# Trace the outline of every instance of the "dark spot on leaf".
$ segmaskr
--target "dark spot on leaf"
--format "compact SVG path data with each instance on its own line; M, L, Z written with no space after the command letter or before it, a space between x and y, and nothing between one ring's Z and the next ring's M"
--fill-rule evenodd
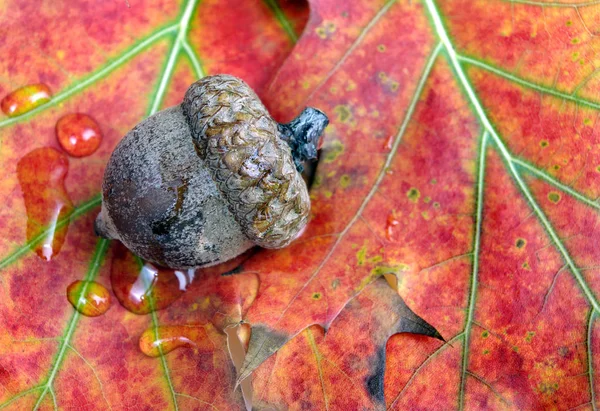
M385 345L379 348L375 357L370 361L373 365L372 370L372 374L366 377L365 383L367 390L375 402L382 403L384 402L384 389L385 359Z
M518 239L517 239L515 244L517 248L523 248L526 244L526 240L520 238Z

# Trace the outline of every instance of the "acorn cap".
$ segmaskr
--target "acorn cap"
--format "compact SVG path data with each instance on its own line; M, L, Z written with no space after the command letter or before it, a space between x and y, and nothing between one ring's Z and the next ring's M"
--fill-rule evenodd
M289 244L306 225L310 209L310 200L306 184L297 169L290 147L280 134L280 126L270 115L258 97L246 83L235 77L227 75L217 75L203 78L190 86L182 103L182 109L190 128L197 153L205 161L209 171L219 190L227 201L229 209L247 237L259 246L266 248L281 248Z

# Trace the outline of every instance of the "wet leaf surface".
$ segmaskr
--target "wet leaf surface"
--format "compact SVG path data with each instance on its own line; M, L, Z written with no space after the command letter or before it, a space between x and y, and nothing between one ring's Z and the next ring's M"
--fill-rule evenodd
M0 243L0 345L0 408L145 408L240 408L242 401L222 328L242 319L253 326L242 377L252 372L256 407L348 409L352 408L519 409L595 409L598 390L598 302L600 155L597 132L598 89L597 58L600 7L596 2L472 0L372 1L312 0L310 17L303 35L299 36L307 10L286 2L235 2L206 0L201 3L161 3L152 8L115 3L93 10L75 3L43 8L36 4L7 5L2 30L11 34L3 52L12 58L0 63L1 95L29 84L47 84L53 100L21 115L1 120L3 165L8 171L0 186L5 205L0 215L4 235ZM227 277L209 271L167 308L150 315L134 315L115 303L103 316L82 318L65 299L65 289L74 281L95 281L109 288L116 247L91 235L103 167L115 143L139 120L163 107L178 103L188 85L198 76L228 71L250 82L279 121L289 121L307 104L321 109L331 116L312 190L312 220L304 235L285 250L257 252ZM104 137L97 151L85 158L70 158L64 187L75 208L55 226L68 230L59 251L48 263L30 251L48 232L27 239L27 210L17 176L17 162L37 147L61 149L55 135L55 122L66 113L87 113L99 124ZM441 333L447 341L399 332L397 308L407 306ZM185 334L191 343L157 359L144 356L137 345L159 339L161 326L183 326L187 329L162 328L175 340ZM393 288L381 278L398 278Z
M233 388L236 373L228 353L223 326L241 319L242 312L257 290L256 276L221 277L216 269L197 273L197 292L186 294L173 303L172 308L149 315L134 315L121 306L111 289L110 273L117 245L95 238L92 223L99 209L101 179L107 159L120 138L140 120L162 108L179 103L187 86L203 75L227 72L243 77L259 94L291 49L307 18L306 3L283 2L275 8L268 2L192 1L162 1L147 5L132 1L95 3L51 2L8 2L0 11L3 59L0 65L0 96L4 96L21 87L41 83L50 89L53 98L44 105L31 105L0 120L3 177L0 192L4 204L0 217L3 236L0 242L0 345L0 409L71 409L171 409L238 408L242 397ZM102 132L102 140L95 153L85 147L86 158L68 157L57 137L57 121L74 112L92 117ZM144 330L162 326L193 324L195 349L181 349L159 359L146 357L138 346ZM67 287L76 281L84 281L87 287L71 287L69 298L76 302L91 296L89 284L110 289L111 306L106 313L93 318L83 317L67 300ZM18 163L36 148L49 155L31 162L18 173ZM44 188L36 177L44 166L58 163L61 173L45 170L50 181ZM47 262L30 250L47 243L52 251ZM75 129L85 141L85 126ZM69 135L60 141L69 143ZM61 200L62 208L53 207Z

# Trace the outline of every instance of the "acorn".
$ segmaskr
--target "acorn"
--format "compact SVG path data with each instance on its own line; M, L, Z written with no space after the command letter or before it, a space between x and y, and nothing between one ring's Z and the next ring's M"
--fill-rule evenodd
M102 209L95 222L96 235L111 239L117 239L138 256L159 265L177 269L206 267L232 259L254 246L276 249L287 246L307 224L310 208L308 189L301 173L305 162L315 160L321 134L328 123L328 117L319 110L308 107L291 123L279 124L273 119L252 89L240 79L229 75L217 75L203 78L190 86L181 105L161 111L139 123L117 145L106 167L102 190Z

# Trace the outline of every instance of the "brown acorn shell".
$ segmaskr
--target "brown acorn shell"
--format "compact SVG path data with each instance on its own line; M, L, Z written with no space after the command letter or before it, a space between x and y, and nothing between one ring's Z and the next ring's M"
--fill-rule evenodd
M189 87L182 104L182 108L190 127L197 152L206 163L219 190L227 199L229 209L247 237L261 247L270 248L281 248L289 244L306 225L310 210L310 201L307 187L300 173L296 170L290 148L285 141L279 138L277 125L252 89L240 79L227 75L216 75L201 79Z

